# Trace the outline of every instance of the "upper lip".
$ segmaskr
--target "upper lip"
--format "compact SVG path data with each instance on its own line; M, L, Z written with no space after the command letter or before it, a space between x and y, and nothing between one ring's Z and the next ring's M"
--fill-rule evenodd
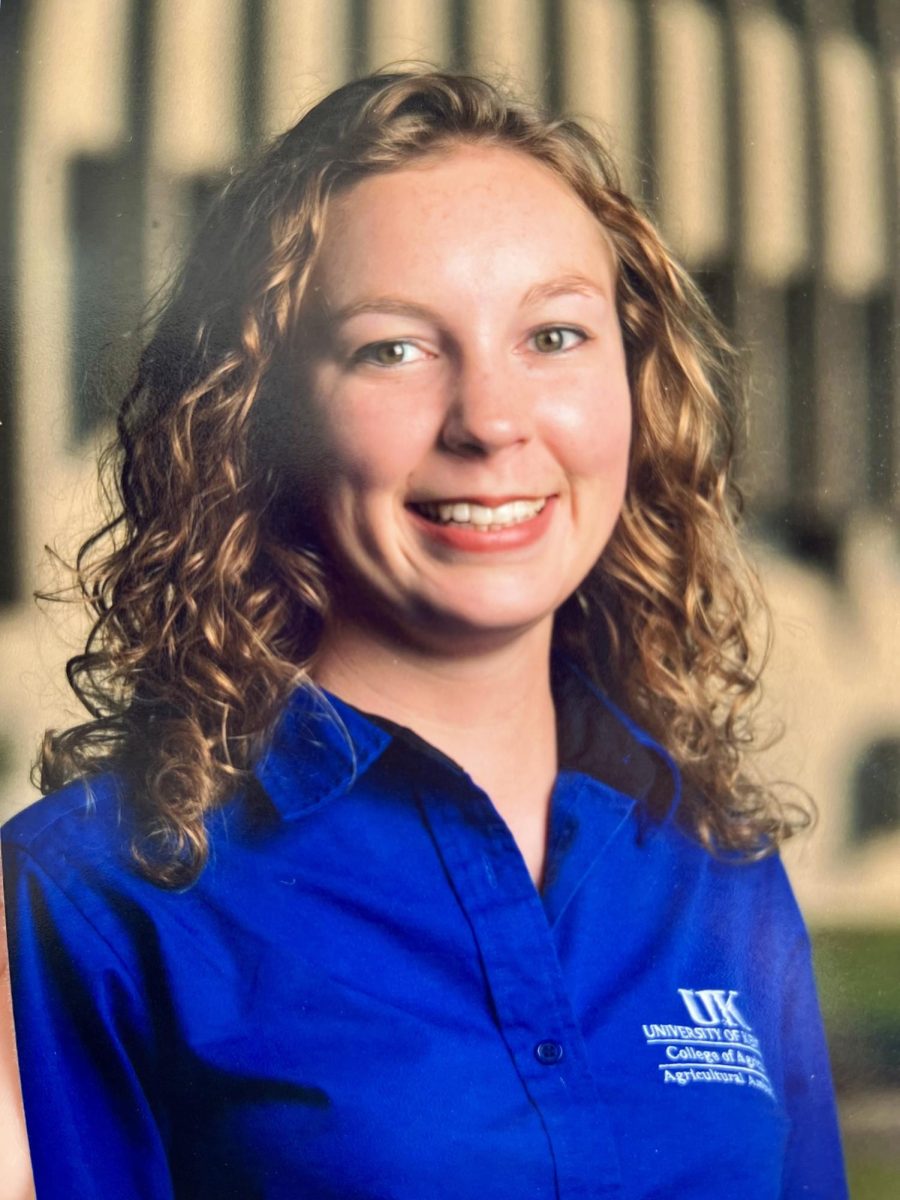
M477 494L469 494L454 496L417 496L407 502L412 505L431 504L443 504L466 503L492 508L519 500L531 502L549 499L555 493L523 492L525 491L497 496L488 496Z

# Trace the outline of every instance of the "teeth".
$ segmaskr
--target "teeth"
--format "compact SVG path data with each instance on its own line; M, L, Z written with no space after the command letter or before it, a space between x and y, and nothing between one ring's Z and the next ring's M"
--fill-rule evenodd
M530 519L542 511L546 503L545 498L531 500L519 499L491 507L472 502L434 503L422 503L416 506L426 516L431 520L446 524L470 525L477 528L489 530L501 528Z

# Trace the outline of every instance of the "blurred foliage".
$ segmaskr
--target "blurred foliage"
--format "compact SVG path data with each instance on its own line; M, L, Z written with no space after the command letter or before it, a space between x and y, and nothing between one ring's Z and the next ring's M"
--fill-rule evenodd
M838 1090L869 1088L900 1088L900 929L832 929L814 931L813 942L820 998L831 1051L833 1071Z
M819 990L842 1117L850 1196L855 1200L896 1200L900 1195L900 929L822 929L812 933ZM876 1092L890 1113L890 1122L878 1131L859 1127L852 1117L855 1097Z
M853 1200L896 1200L900 1195L900 1166L863 1157L855 1157L851 1151L848 1155L848 1177L849 1193Z

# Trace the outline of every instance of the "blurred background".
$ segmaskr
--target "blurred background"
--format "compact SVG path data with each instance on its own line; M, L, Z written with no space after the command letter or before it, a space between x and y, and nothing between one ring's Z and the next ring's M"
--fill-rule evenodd
M334 85L386 63L412 59L483 72L603 130L631 191L641 197L747 353L751 392L741 465L749 531L776 617L767 709L787 732L760 765L769 777L793 781L813 795L821 815L817 829L786 849L786 860L814 938L855 1198L900 1196L900 387L898 189L900 178L900 4L893 0L39 0L5 1L0 12L0 738L0 818L34 798L27 774L43 728L75 718L62 667L84 634L78 611L65 605L35 606L31 594L67 582L52 554L68 561L99 512L95 460L136 352L144 306L164 283L217 185L241 159Z

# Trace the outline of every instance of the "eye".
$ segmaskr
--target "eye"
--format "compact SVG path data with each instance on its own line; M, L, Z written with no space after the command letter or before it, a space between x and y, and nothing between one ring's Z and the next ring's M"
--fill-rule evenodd
M581 331L575 328L558 326L551 326L539 330L531 335L530 340L534 348L541 354L548 355L566 351L586 340L586 335Z
M381 367L390 367L406 365L419 360L425 356L425 352L413 342L406 340L396 340L371 343L362 347L353 354L354 361L370 364Z

